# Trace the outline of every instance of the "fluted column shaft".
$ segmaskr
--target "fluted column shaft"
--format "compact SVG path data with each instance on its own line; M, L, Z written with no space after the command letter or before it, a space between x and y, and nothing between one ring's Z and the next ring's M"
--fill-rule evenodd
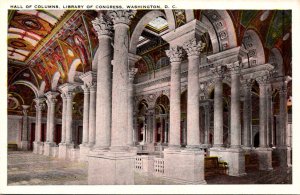
M112 70L112 66L111 62L113 57L113 50L111 42L112 36L112 23L108 17L104 14L100 14L93 22L94 29L95 29L98 35L99 42L98 53L95 57L98 59L97 64L97 84L96 107L96 143L95 148L106 148L110 147L111 143L111 129L112 105L112 80L111 76Z
M236 69L237 70L232 70L231 77L231 114L230 112L231 120L230 124L231 132L231 147L235 148L241 146L241 125L240 106L240 78L239 67L235 67Z
M169 147L172 148L176 148L180 147L180 123L181 111L180 107L181 85L181 71L180 67L183 55L183 49L177 46L178 47L171 47L170 50L167 50L166 53L170 59L171 65L171 71L170 92L170 128L169 135L170 133Z
M67 104L67 100L65 94L61 94L62 100L62 128L61 132L62 130L61 135L61 143L65 143L66 141L66 114Z
M72 124L73 120L72 115L73 106L72 102L73 100L73 96L74 96L72 92L67 92L66 95L66 116L65 120L66 128L66 144L71 144L72 142Z
M112 115L111 138L111 149L127 149L128 131L128 58L129 36L129 26L130 20L134 15L137 11L127 10L110 11L108 14L113 20L115 33L114 40L113 70L112 100Z
M267 146L267 100L267 81L263 78L259 78L258 83L259 81L259 109L260 107L259 114L259 147L266 148Z
M88 87L84 85L82 88L83 88L84 92L84 96L83 119L83 132L82 143L83 145L87 145L89 140L89 108L90 96L90 92Z
M90 87L90 94L89 111L89 144L90 146L94 146L96 138L96 104L96 83L93 83Z
M250 80L246 81L243 87L244 100L243 107L243 145L246 147L251 147L252 145L252 123L252 102L251 95L252 83L254 83Z

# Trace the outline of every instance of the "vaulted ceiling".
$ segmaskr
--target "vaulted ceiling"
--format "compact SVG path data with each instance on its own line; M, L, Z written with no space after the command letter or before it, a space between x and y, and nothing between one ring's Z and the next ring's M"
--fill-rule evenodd
M79 61L76 71L85 72L91 70L93 60L98 44L97 34L94 30L91 22L97 15L97 11L87 10L68 11L62 10L23 10L17 11L9 11L8 36L8 92L12 110L16 110L13 105L12 98L15 98L20 104L31 104L34 95L28 83L32 84L38 89L44 86L46 91L51 90L51 84L54 73L60 72L59 84L66 82L68 77L68 72L72 63ZM220 24L226 24L224 16L215 10L194 10L192 12L195 18L201 21L208 21L215 30L219 41L222 46L221 50L226 50L228 45L223 39L223 32L227 32L227 36L231 34L236 38L237 45L243 45L245 34L250 29L256 33L262 43L265 56L266 63L272 55L272 49L277 48L280 52L282 56L284 69L286 75L292 75L291 60L291 32L292 28L291 21L291 11L273 10L230 10L224 11L232 22L234 27L234 31L227 29L226 25L219 28L224 30L218 31ZM136 63L136 67L139 69L138 76L143 76L170 64L164 50L168 49L169 44L162 39L162 35L168 32L169 28L168 20L163 15L154 19L147 24L140 37L137 47L137 54L143 57ZM187 15L185 10L172 10L172 13L176 27L184 25L187 21ZM151 10L139 10L131 22L130 30L130 34L132 34L139 21ZM212 47L208 50L212 53Z

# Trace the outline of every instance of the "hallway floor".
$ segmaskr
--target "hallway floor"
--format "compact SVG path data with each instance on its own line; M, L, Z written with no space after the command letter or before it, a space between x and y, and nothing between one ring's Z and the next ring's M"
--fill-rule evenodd
M87 163L65 161L41 155L33 154L32 152L14 151L12 152L8 152L8 185L87 185ZM218 175L207 177L206 180L208 184L292 184L292 168L282 169L275 167L273 171L259 171L255 170L248 172L246 176L240 177L235 177L224 175ZM154 184L158 185L167 184L163 179L152 176L144 176L146 175L135 173L135 185L141 185Z

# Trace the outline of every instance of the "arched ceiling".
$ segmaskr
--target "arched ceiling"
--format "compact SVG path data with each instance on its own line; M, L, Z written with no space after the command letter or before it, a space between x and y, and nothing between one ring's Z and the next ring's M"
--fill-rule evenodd
M46 84L45 91L51 90L51 82L53 79L53 75L61 75L55 79L58 79L58 85L68 81L68 73L73 62L80 59L80 63L77 67L76 71L85 72L90 70L92 65L92 61L98 45L97 33L94 30L91 22L97 15L97 11L87 10L68 11L60 10L29 10L19 11L9 11L8 36L8 92L14 97L18 99L17 94L28 94L28 98L24 98L25 104L31 104L31 102L25 102L34 99L34 93L30 93L26 92L29 88L12 85L16 80L25 80L32 83L39 89L43 80ZM210 22L210 26L214 29L216 36L214 38L218 43L220 52L235 46L230 44L235 42L236 46L242 45L245 33L250 30L256 33L261 40L265 55L265 61L268 62L271 54L271 50L275 48L281 53L283 61L283 68L286 75L291 75L292 71L291 64L291 11L273 10L180 10L158 10L165 14L166 18L162 16L155 18L146 25L139 39L136 52L143 57L135 65L139 69L138 76L147 74L169 65L165 52L170 45L162 39L162 35L166 33L173 28L181 26L193 19L197 19L201 21ZM152 10L138 10L130 25L130 35L132 35L133 31L142 17ZM208 50L212 51L212 47Z

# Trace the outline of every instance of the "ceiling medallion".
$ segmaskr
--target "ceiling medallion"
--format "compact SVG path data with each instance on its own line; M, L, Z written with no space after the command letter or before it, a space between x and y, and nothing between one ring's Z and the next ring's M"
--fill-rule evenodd
M25 25L27 28L36 30L40 30L41 26L38 21L36 21L32 19L27 19L22 21L23 25Z

